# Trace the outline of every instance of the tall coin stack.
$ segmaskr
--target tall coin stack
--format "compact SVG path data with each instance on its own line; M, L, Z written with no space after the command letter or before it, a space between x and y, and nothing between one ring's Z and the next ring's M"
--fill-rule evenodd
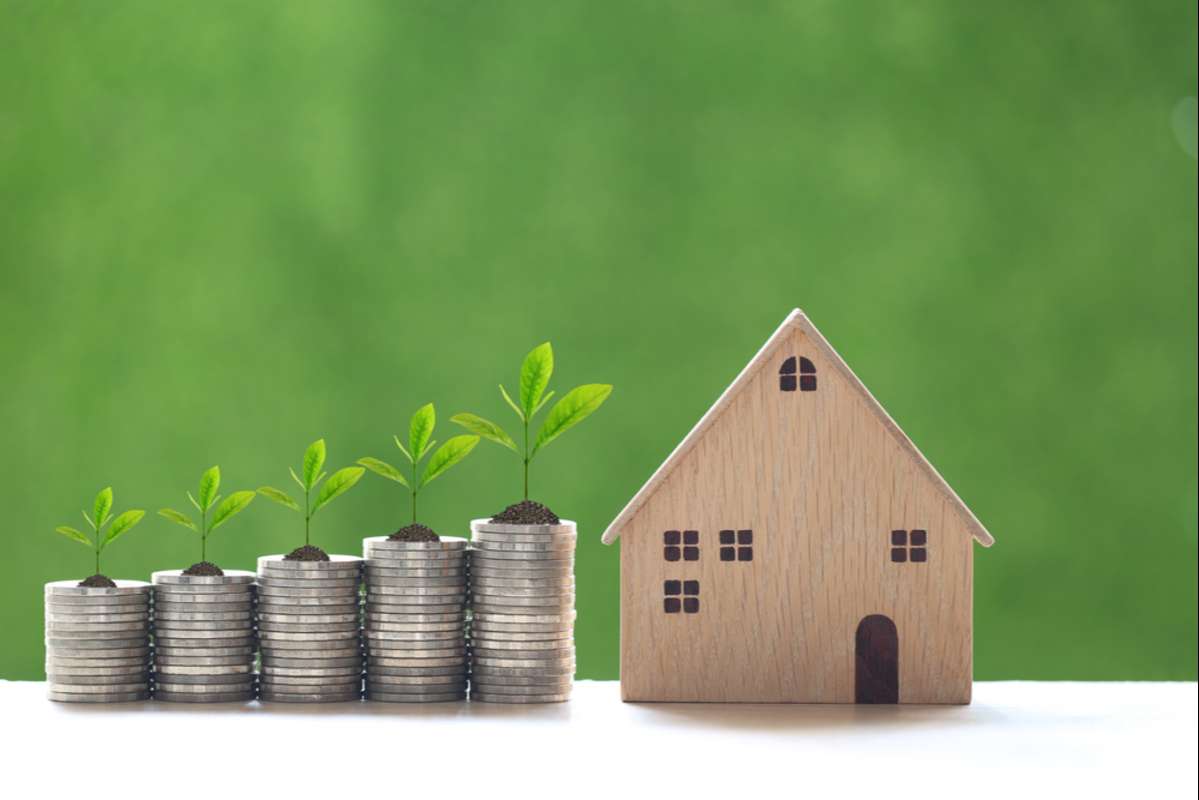
M561 702L569 699L575 666L573 624L575 620L573 562L577 534L575 522L564 520L559 524L504 524L475 519L472 523L472 547L470 558L472 601L471 645L471 699L499 703L536 703Z
M366 594L365 638L367 651L366 694L368 700L390 702L439 702L465 700L467 683L466 622L467 577L466 570L466 538L442 537L440 541L417 542L393 541L384 536L364 539Z
M152 572L155 606L154 696L156 700L199 703L252 701L256 695L257 677L254 671L256 652L255 609L255 574L249 571L230 570L219 576L184 575L180 570Z
M362 558L332 554L329 561L285 560L280 554L259 558L259 633L261 653L260 697L265 701L309 703L361 700L363 663L362 659L360 586Z
M46 669L49 699L67 702L106 703L144 700L150 697L151 630L152 626L151 587L147 582L118 580L115 587L79 587L76 581L59 581L45 584Z

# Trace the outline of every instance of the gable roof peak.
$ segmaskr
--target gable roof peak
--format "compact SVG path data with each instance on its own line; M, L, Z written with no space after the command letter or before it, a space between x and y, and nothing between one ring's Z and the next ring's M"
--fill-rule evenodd
M993 537L915 445L899 427L801 309L796 307L787 316L765 343L714 403L610 524L602 535L603 544L614 544L624 527L649 499L674 468L702 437L732 400L766 364L766 359L776 343L794 329L800 329L843 375L902 448L953 507L975 540L987 548L994 543Z

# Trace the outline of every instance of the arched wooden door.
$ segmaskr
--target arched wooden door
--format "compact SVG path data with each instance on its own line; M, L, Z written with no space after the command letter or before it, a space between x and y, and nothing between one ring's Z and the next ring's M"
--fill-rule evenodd
M898 704L898 639L896 626L891 619L884 615L869 615L862 619L857 628L856 635L855 702L870 704Z

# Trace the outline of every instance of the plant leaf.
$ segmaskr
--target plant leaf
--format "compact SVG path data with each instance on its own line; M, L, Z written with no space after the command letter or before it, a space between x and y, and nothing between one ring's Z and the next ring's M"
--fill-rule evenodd
M408 460L410 462L414 461L413 460L411 455L398 436L399 435L392 435L396 445L401 451Z
M515 401L511 397L504 386L500 383L499 388L503 397L506 402L523 422L525 418L525 413Z
M158 510L158 515L177 524L190 529L195 532L199 532L199 528L190 518L178 511L168 508Z
M217 507L209 528L209 533L215 530L226 521L243 510L254 500L256 493L252 491L244 490L235 492L228 497Z
M538 435L532 454L537 454L539 449L593 413L610 396L613 386L605 384L587 384L571 390L552 407Z
M89 514L85 511L81 509L81 514L85 520L86 523L94 530L96 530L96 525L94 521Z
M408 486L408 482L400 471L395 467L379 459L371 457L359 458L356 463L383 477L390 479L403 485Z
M97 494L94 501L92 518L95 527L98 529L102 526L108 517L113 504L113 492L111 487L106 487Z
M501 427L472 413L460 413L451 417L451 422L460 425L475 434L483 438L504 446L513 451L519 453L516 443L512 439Z
M286 493L276 488L268 486L264 486L257 489L258 493L277 503L296 511L302 511L301 506Z
M193 506L198 511L203 511L199 503L192 494L188 490L187 495L189 500Z
M551 390L544 395L534 411L535 416L549 401L555 394L555 391Z
M446 471L464 459L479 442L480 437L476 435L461 435L450 438L432 455L426 466L420 482L421 487L426 485Z
M290 476L297 485L302 491L306 489L304 483L296 473L293 468L289 466L288 468Z
M94 542L82 532L70 526L59 526L54 529L56 532L90 548L94 548Z
M122 513L114 519L101 546L102 550L119 537L131 529L142 520L146 511L139 509L133 509Z
M347 467L334 472L321 487L311 512L312 516L325 505L351 488L359 481L365 471L363 467Z
M553 354L551 344L546 342L532 349L525 358L521 368L520 379L520 399L525 418L531 418L550 380L553 370Z
M220 482L220 473L219 466L214 465L203 473L200 480L198 495L198 502L205 510L209 509L216 502L217 494Z
M425 455L429 446L429 442L435 425L436 414L433 404L429 403L418 409L413 415L410 421L409 440L409 455L415 462L419 462Z
M326 458L326 446L323 438L315 441L307 448L303 459L302 472L305 488L309 491L315 486Z

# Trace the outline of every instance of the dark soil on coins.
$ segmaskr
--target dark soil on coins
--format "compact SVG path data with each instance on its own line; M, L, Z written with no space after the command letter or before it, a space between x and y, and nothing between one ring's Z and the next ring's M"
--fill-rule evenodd
M188 576L223 576L224 572L220 567L213 563L208 561L198 562L183 570L182 574Z
M413 523L397 530L388 537L388 541L409 542L429 542L440 541L439 535L432 529L422 524L417 523Z
M116 583L110 578L101 574L95 574L80 581L76 586L90 588L116 588Z
M305 545L294 550L284 556L284 560L295 561L330 561L328 554L319 547L311 545Z
M521 524L535 525L560 524L560 519L553 511L546 506L531 500L524 500L508 507L498 514L492 517L490 521L494 523Z

